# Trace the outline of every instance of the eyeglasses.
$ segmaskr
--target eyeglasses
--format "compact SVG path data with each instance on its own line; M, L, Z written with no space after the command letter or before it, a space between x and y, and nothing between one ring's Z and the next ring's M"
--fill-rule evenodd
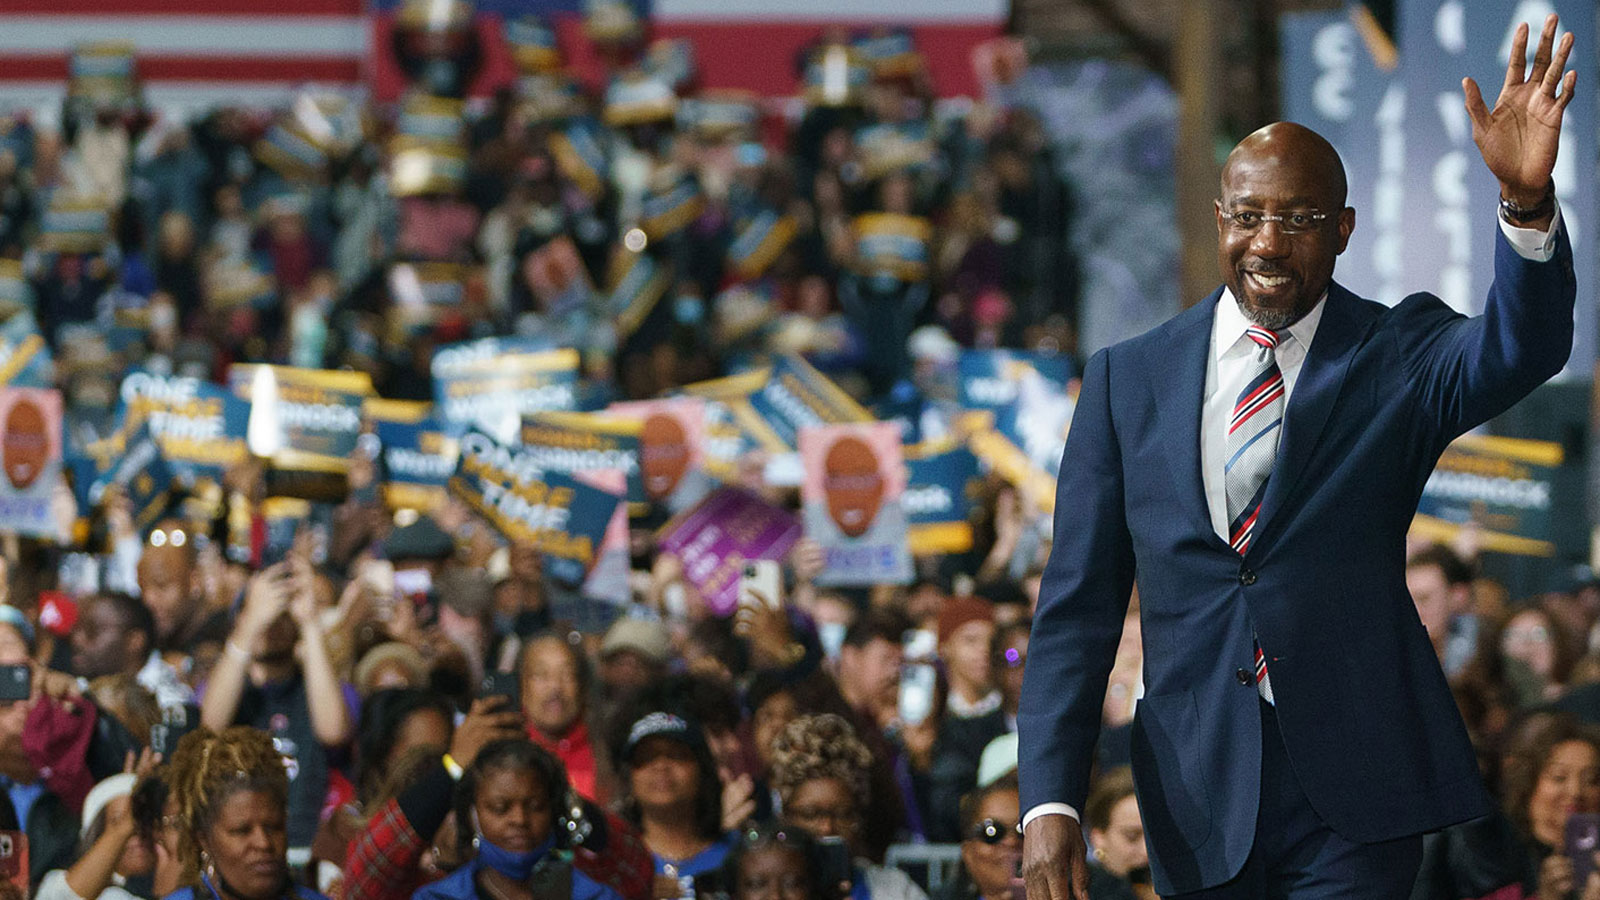
M1219 212L1220 216L1229 223L1234 232L1242 234L1253 234L1260 230L1267 222L1277 222L1282 232L1291 235L1308 233L1316 230L1324 220L1328 218L1328 214L1314 210L1292 210L1274 215L1255 210L1241 210L1234 212Z
M168 530L156 529L151 532L148 541L150 546L158 548L170 545L175 548L183 548L188 542L188 537L185 531L179 528L173 528Z
M1011 824L1007 824L992 818L985 818L974 826L967 836L971 839L977 840L989 845L996 845L1004 841L1008 835L1022 836L1022 824L1020 820Z
M796 807L786 808L785 813L788 818L797 823L813 826L824 822L832 826L838 831L852 830L856 824L856 811L850 808L816 807ZM815 832L825 832L829 829L811 828Z

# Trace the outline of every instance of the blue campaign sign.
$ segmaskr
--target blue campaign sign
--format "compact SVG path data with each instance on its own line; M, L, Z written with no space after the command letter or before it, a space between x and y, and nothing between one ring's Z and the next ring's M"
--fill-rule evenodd
M1472 137L1460 84L1463 75L1475 78L1491 108L1505 75L1513 33L1521 22L1531 26L1527 52L1530 63L1545 18L1553 11L1561 17L1561 29L1578 35L1568 67L1577 72L1580 97L1565 110L1560 151L1553 177L1578 266L1577 332L1568 371L1588 375L1596 359L1595 263L1597 248L1592 226L1595 207L1596 114L1594 104L1583 97L1583 86L1596 84L1596 5L1591 0L1409 0L1401 6L1400 27L1402 66L1409 104L1406 165L1411 181L1405 202L1408 230L1405 257L1411 289L1435 292L1454 308L1469 314L1480 312L1493 275L1492 252L1499 185L1483 163Z
M1416 287L1407 287L1404 267L1406 231L1402 203L1408 189L1405 175L1406 91L1397 69L1385 69L1374 54L1372 44L1348 11L1288 12L1280 18L1280 41L1284 60L1304 61L1282 67L1283 118L1303 124L1326 137L1336 147L1346 168L1350 206L1356 210L1356 226L1348 246L1336 266L1335 279L1358 294L1393 305Z

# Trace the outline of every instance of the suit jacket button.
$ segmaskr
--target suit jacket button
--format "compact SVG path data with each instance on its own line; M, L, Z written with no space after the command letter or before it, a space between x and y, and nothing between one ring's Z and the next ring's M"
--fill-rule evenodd
M1249 672L1244 668L1237 668L1235 674L1236 680L1242 685L1248 686L1252 680Z
M1253 585L1257 579L1256 573L1251 569L1247 567L1242 567L1239 573L1238 579L1240 584L1246 586Z

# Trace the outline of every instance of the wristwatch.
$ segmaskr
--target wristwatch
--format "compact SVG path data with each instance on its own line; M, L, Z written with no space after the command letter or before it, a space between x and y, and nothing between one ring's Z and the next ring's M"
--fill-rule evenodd
M1522 207L1502 195L1499 199L1499 213L1509 224L1520 227L1527 223L1536 221L1552 214L1554 210L1555 200L1554 186L1552 181L1541 199L1531 206Z

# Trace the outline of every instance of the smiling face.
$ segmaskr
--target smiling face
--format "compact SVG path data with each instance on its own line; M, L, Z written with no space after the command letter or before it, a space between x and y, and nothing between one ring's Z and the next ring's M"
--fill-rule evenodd
M1330 144L1310 130L1291 123L1276 123L1251 134L1233 150L1223 171L1220 197L1215 208L1220 273L1247 319L1264 328L1279 330L1296 322L1315 306L1331 280L1336 257L1344 251L1354 227L1354 210L1344 206L1346 187L1342 164ZM1285 215L1299 211L1327 216L1300 233L1288 233L1279 221L1265 222L1246 230L1223 214Z
M876 455L866 442L852 436L839 438L828 450L824 463L824 489L829 514L847 537L860 537L869 529L880 507L886 489Z

